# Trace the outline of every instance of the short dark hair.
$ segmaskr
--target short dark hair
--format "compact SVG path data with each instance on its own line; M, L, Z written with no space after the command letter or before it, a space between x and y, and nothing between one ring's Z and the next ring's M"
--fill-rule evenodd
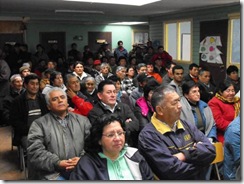
M150 91L154 91L156 88L160 86L160 84L154 79L150 80L149 80L146 85L145 85L143 89L144 97L145 98L147 99Z
M85 151L91 154L95 154L99 152L102 152L102 148L99 142L101 140L103 132L104 127L116 121L119 122L123 130L125 131L125 124L126 123L122 122L122 118L121 118L116 114L112 114L105 114L103 115L98 117L95 122L91 127L90 130L90 134L85 141Z
M182 69L184 72L184 68L180 65L176 65L172 68L172 72L174 75L175 71L175 70L180 69Z
M236 65L231 65L227 68L226 72L228 76L229 75L233 72L237 72L237 74L239 70L238 67L234 66Z
M197 82L196 84L195 82L191 80L191 81L184 82L182 85L182 90L183 96L185 94L189 94L190 89L193 87L198 87L199 86Z
M189 65L189 70L192 70L194 67L199 68L199 65L195 64L197 63L193 63Z
M50 82L50 85L53 85L53 83L57 75L62 75L62 73L58 71L54 70L50 75L50 80L49 78Z
M111 75L111 76L106 79L108 79L115 83L118 81L121 82L121 79L116 75Z
M98 93L101 92L99 93L103 92L105 84L106 85L114 85L114 84L111 80L107 79L106 79L102 81L98 84Z
M123 45L123 40L122 42L121 40L117 42L117 45L120 45L121 42Z
M37 79L38 81L39 82L40 82L40 78L38 77L39 76L33 73L32 73L28 75L24 78L24 84L28 84L30 80L34 80Z
M137 71L138 70L142 67L146 67L146 64L144 63L139 63L136 67Z

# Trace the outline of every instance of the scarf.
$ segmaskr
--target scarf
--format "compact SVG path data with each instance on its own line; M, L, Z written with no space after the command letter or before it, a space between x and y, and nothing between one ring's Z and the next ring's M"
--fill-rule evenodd
M235 117L237 117L239 113L240 109L240 98L235 96L233 100L229 101L231 100L228 100L222 96L218 93L216 93L215 97L223 102L223 103L234 104L235 113Z

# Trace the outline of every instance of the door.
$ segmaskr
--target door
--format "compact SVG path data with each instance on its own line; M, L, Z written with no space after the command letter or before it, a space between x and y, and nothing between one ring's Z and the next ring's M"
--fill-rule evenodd
M65 43L66 37L65 32L40 32L39 34L40 44L42 44L44 46L46 54L47 53L50 51L51 47L52 44L57 43L58 47L58 50L62 52L65 57L66 55L66 41Z
M111 41L112 33L110 32L88 32L88 44L90 49L93 53L97 53L98 49L99 49L101 44L105 42L109 43L108 47L111 51L111 43L112 39Z
M227 19L225 20L205 21L200 23L200 39L201 43L204 39L205 43L203 44L208 45L207 50L214 51L215 49L216 53L212 55L208 53L204 55L204 53L200 53L200 63L199 61L200 66L207 66L209 69L211 73L214 83L217 85L226 78L226 70L227 48L228 26L228 21ZM214 46L209 46L214 42ZM201 52L201 47L200 50ZM209 57L210 59L207 58Z

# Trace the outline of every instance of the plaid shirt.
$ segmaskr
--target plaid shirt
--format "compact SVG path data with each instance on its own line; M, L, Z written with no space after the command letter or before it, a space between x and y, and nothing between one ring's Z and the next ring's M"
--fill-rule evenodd
M129 96L130 94L136 87L134 86L133 79L126 77L121 83L121 87L122 91L126 91L126 92Z

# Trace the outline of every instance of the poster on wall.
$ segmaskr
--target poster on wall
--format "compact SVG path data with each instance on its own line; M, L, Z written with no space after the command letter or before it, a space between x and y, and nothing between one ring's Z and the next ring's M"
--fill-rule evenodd
M200 46L199 53L201 53L201 60L205 62L219 64L223 64L223 62L220 55L221 54L223 53L217 48L218 46L221 47L222 45L220 36L207 36L200 42Z

